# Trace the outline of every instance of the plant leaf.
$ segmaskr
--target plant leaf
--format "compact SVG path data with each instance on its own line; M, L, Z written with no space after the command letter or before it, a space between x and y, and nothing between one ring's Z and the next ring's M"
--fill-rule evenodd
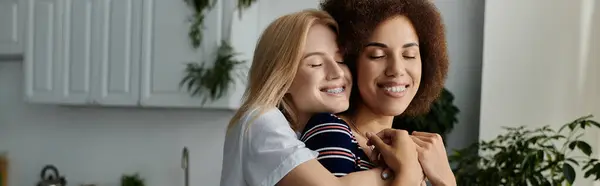
M573 184L574 180L575 180L576 174L574 169L570 164L566 163L564 163L563 166L563 173L565 177L570 184Z
M587 122L588 122L592 125L597 126L595 127L600 128L600 123L597 122L592 120L588 120Z
M568 161L578 166L579 166L579 161L578 163L575 159L571 158L569 158L565 160Z
M572 150L576 147L582 151L582 152L588 156L590 156L592 152L591 146L587 143L583 141L578 140L570 142L568 147Z

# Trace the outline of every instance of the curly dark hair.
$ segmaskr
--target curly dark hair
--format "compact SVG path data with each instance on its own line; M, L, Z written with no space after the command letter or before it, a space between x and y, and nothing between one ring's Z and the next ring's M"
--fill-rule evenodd
M428 0L324 0L321 4L321 8L330 14L338 22L340 31L338 37L338 43L340 48L344 53L344 59L353 75L356 74L356 66L358 57L364 46L375 29L380 23L392 17L400 15L406 16L412 23L419 38L420 53L422 62L422 75L421 84L414 98L406 110L403 114L412 116L422 114L428 112L432 103L439 95L444 86L449 64L446 45L445 30L441 16L438 10L432 2ZM356 108L356 104L361 101L359 91L352 91L350 107L347 112L353 113ZM352 81L356 82L356 75L354 75ZM353 89L358 90L355 82Z

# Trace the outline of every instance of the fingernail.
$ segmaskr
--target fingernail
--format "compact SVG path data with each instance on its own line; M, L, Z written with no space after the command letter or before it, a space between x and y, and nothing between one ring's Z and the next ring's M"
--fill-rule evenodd
M373 135L369 132L367 132L366 135L367 138L369 138Z
M389 174L388 173L384 171L381 175L382 179L387 180L389 178Z

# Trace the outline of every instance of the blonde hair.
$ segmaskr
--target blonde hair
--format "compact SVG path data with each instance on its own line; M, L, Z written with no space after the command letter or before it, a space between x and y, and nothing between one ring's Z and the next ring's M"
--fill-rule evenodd
M309 30L314 24L323 24L329 27L337 34L337 23L327 12L311 9L301 11L289 14L280 17L271 23L264 31L259 39L254 52L253 62L249 71L248 80L248 84L243 97L243 103L231 120L228 126L228 130L237 124L243 117L254 109L258 109L252 120L264 113L268 109L276 107L282 111L293 129L297 129L296 113L295 108L291 100L286 94L294 79L303 54L303 50Z

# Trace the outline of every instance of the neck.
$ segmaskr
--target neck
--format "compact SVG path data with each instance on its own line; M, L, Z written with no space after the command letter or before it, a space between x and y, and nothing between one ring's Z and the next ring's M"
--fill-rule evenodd
M393 121L394 116L387 116L374 113L371 109L362 104L357 107L353 115L347 115L345 118L350 120L361 133L363 133L364 136L366 132L369 132L375 134L385 129L392 127Z
M297 112L296 119L296 130L299 132L301 132L308 121L312 115L313 114Z

